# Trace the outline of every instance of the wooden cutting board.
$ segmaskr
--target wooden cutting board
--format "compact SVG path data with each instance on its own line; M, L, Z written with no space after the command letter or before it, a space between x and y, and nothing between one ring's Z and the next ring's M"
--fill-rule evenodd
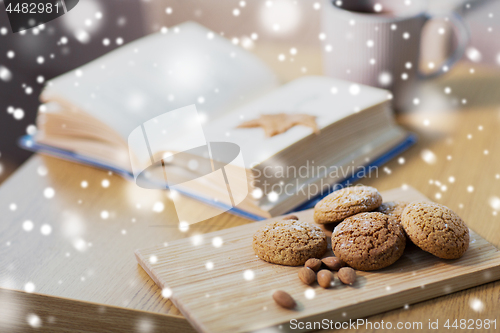
M336 279L335 287L325 290L316 284L310 287L303 284L297 277L298 268L270 264L257 258L252 249L252 236L257 229L268 221L263 221L202 235L202 239L187 238L170 243L167 247L161 246L135 251L139 263L160 288L169 288L172 293L170 298L192 325L200 332L228 332L269 331L273 327L282 332L291 331L290 320L309 321L321 321L326 318L335 322L364 317L440 296L500 279L500 251L471 230L470 248L463 257L457 260L441 260L413 246L407 248L404 255L395 264L382 270L371 272L359 272L355 286L344 286ZM411 187L405 190L397 189L382 193L384 201L399 200L412 201L428 199ZM299 305L297 310L282 309L275 304L271 296L274 291L280 289L286 291L294 297ZM296 213L301 220L312 221L312 210ZM212 243L216 236L223 240L222 246L216 248Z

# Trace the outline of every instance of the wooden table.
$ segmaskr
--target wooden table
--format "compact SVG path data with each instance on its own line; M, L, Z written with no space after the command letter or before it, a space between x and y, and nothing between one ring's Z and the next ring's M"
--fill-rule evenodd
M226 213L190 227L187 232L179 232L177 217L167 192L142 189L108 172L36 154L0 187L0 252L1 256L0 293L0 331L26 329L29 323L54 332L63 332L72 329L88 332L158 331L187 332L193 330L172 303L163 298L159 289L135 261L133 250L169 242L179 238L245 224L250 221ZM473 230L498 247L500 243L500 217L496 215L500 193L500 122L499 97L495 93L500 77L496 72L477 70L472 78L467 65L422 90L422 106L427 110L398 116L399 122L418 134L420 139L417 145L380 169L378 175L360 182L384 190L400 186L411 185L429 197L448 206L460 214ZM442 323L449 319L496 319L500 305L500 281L368 318L372 322L425 322L438 319ZM444 107L431 98L437 93L442 98L467 98L467 104L461 108ZM192 215L211 208L189 199L183 199L191 202ZM452 87L452 95L445 95L442 89L447 86ZM471 82L475 83L465 88L463 82Z

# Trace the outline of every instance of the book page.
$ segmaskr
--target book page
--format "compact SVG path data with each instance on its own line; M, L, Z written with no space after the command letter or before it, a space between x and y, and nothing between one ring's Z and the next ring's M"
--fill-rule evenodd
M237 126L246 120L258 118L263 114L277 114L281 113L296 114L307 114L316 116L316 122L320 131L326 127L350 115L386 101L388 97L388 91L345 81L319 76L307 76L293 81L240 108L236 109L225 116L207 125L205 129L205 134L208 141L228 141L238 144L242 150L247 169L252 165L261 163L277 153L310 135L315 135L310 127L296 126L283 133L270 138L266 137L262 128L237 128Z
M130 43L78 69L52 80L41 96L43 101L61 101L91 115L111 128L126 140L130 132L145 121L169 111L196 102L199 114L208 122L239 106L244 104L276 87L278 82L274 74L264 63L248 52L215 33L195 23L189 22L171 28L165 33L154 34Z

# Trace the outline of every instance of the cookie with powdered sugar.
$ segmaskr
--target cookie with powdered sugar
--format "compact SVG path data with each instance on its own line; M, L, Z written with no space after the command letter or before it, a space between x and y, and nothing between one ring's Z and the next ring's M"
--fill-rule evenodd
M369 212L379 207L382 203L382 196L375 188L367 186L356 186L352 187L348 187L334 192L327 196L317 203L314 209L314 221L319 224L336 223L340 222L346 218L362 212Z
M407 235L413 243L423 250L443 259L458 259L465 253L469 246L470 237L468 228L464 222L454 211L443 205L431 202L414 202L407 205L403 211L401 217L401 223Z
M397 261L402 255L404 251L406 243L406 238L402 226L391 216L377 212L361 213L347 218L341 223L337 225L332 235L332 249L336 257L347 263L350 266L355 269L367 271L381 269L390 265Z
M256 232L253 237L253 249L257 256L261 259L271 263L292 266L296 266L303 265L309 258L321 258L327 249L327 238L324 232L318 227L306 222L292 219L287 220L280 220L267 223Z

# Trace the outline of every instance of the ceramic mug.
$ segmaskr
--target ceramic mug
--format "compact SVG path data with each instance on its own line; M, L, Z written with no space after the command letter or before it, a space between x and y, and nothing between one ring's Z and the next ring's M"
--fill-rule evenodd
M420 79L432 78L447 72L463 55L469 39L468 29L458 14L439 15L451 24L457 37L457 46L449 58L441 64L427 63L430 72L423 73L419 68L421 36L424 25L434 17L426 13L426 0L324 0L322 12L322 34L320 38L324 41L323 62L325 75L337 78L387 89L391 91L394 99L393 104L397 110L403 110L418 100L414 89L415 83ZM448 43L450 39L434 39L439 43Z

